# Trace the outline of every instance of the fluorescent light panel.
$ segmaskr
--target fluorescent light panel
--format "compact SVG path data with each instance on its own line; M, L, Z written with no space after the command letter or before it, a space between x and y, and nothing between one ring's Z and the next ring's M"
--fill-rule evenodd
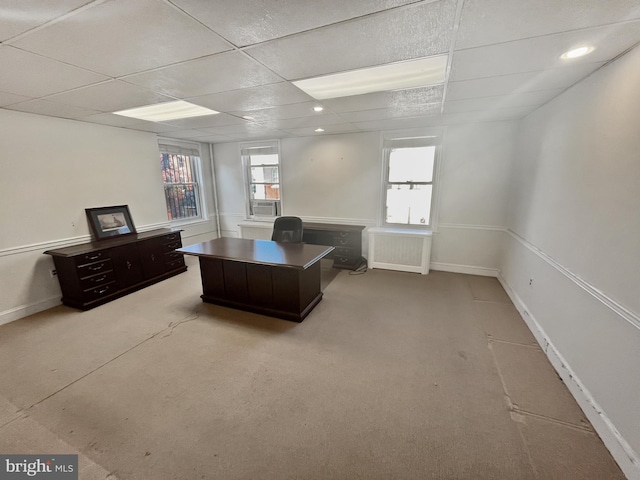
M447 55L441 55L379 66L360 69L291 82L314 98L319 100L357 95L376 92L398 90L444 83L447 60Z
M113 113L118 115L135 118L152 122L159 122L178 119L218 114L219 112L183 101L174 101L119 111Z

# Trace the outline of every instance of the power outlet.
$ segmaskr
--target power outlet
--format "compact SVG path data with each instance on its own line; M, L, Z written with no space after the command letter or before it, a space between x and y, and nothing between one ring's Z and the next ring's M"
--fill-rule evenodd
M533 283L534 281L531 277L529 280L529 286L532 287L533 287Z
M52 277L52 278L57 276L57 270L55 269L51 269L50 272L50 277Z

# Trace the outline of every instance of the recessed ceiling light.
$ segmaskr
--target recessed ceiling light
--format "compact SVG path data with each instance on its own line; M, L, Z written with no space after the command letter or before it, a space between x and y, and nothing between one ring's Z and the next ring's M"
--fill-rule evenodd
M159 122L178 119L202 116L207 115L218 114L219 112L183 101L174 101L119 111L113 113L119 115L154 122Z
M291 82L314 98L318 100L356 95L375 92L406 89L443 83L447 64L447 55L440 55L401 62L366 68L296 81Z
M316 112L320 112L324 110L325 109L321 106L316 106L312 109Z
M323 132L326 131L322 128L318 128L314 130L316 131L314 132L320 132L318 133Z
M568 59L577 58L588 54L592 52L594 48L590 46L583 46L581 47L575 48L564 53L561 56L562 59Z

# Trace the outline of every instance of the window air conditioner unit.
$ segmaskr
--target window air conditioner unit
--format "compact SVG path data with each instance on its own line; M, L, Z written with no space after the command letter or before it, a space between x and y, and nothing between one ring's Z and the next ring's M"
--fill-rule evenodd
M253 207L253 215L258 216L268 216L272 217L276 216L276 201L254 201L252 205Z

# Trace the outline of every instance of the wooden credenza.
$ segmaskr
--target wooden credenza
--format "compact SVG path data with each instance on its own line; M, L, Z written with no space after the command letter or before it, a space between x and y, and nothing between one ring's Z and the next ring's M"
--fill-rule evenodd
M43 253L52 255L63 295L62 304L83 310L90 309L183 272L187 270L183 255L175 250L182 246L180 230L159 229L118 238L109 239L50 250Z
M365 227L356 225L335 224L303 222L303 242L312 244L332 246L336 248L328 258L333 258L333 267L355 270L362 263L362 232Z

